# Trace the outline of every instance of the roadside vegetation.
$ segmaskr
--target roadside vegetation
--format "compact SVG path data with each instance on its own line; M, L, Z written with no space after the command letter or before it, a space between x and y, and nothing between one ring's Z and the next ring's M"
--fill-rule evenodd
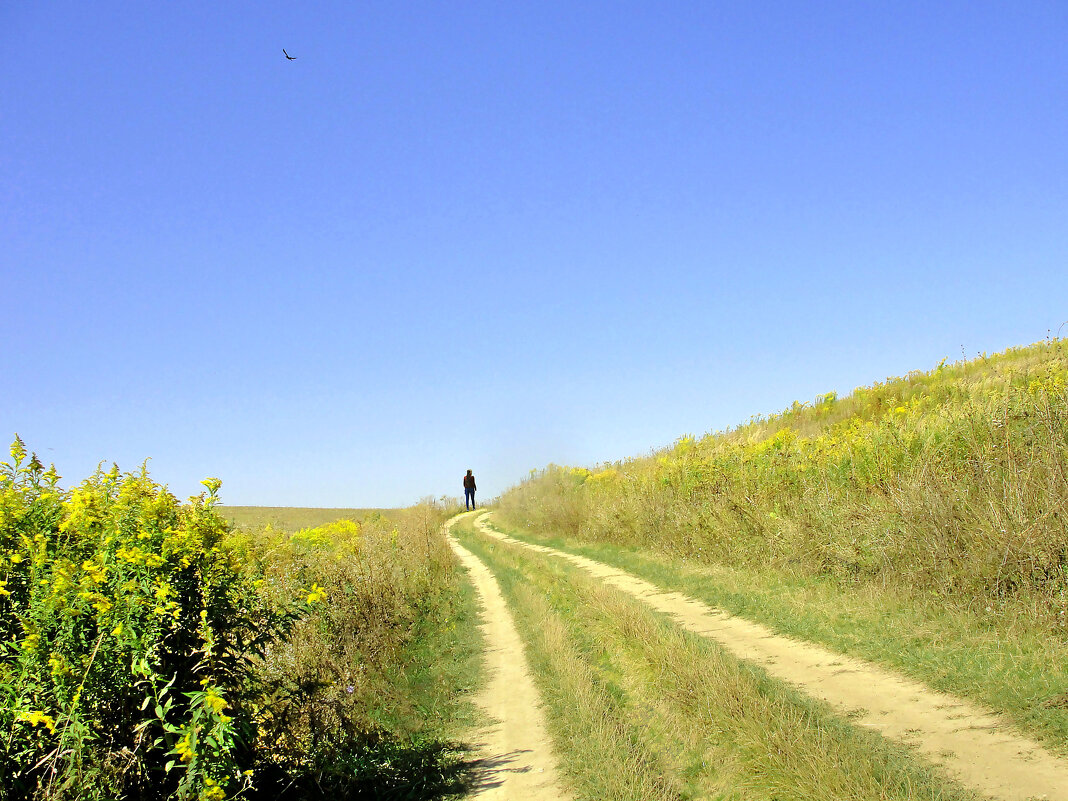
M341 520L360 521L375 513L388 514L390 510L380 509L345 508L291 507L242 506L221 505L217 508L220 516L235 528L254 529L258 530L268 526L281 531L294 532L304 529L321 526Z
M1053 340L860 388L846 399L828 395L723 433L684 438L662 452L592 469L550 466L503 495L496 518L510 531L531 539L557 538L556 543L802 637L895 666L938 687L977 699L1009 715L1062 753L1068 751L1068 474L1068 342Z
M962 799L974 797L913 760L905 747L892 745L871 732L856 729L823 706L730 655L711 640L681 631L671 620L560 560L547 559L477 534L467 519L452 528L462 543L489 566L498 579L526 645L567 781L579 799L633 799L637 801L669 801L694 798L751 799Z
M0 799L192 799L216 801L226 798L445 798L464 791L468 761L455 736L473 714L464 699L478 672L473 598L439 531L449 511L435 503L289 533L270 528L231 531L219 509L217 479L204 480L205 492L184 504L141 471L101 470L73 489L62 489L54 468L46 470L17 437L0 477Z

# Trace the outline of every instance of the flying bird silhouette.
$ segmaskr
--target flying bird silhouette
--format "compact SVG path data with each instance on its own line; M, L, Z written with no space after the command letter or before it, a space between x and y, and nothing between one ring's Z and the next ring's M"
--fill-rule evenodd
M283 49L283 52L285 56L288 60L297 60L295 59L299 57L295 57L289 56L285 49Z

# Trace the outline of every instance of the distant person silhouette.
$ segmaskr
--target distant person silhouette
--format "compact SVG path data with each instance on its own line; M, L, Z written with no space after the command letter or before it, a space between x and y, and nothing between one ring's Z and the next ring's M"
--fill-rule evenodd
M467 474L463 477L463 484L465 492L465 505L468 510L475 509L475 495L476 487L475 478L472 473L472 470L467 470Z

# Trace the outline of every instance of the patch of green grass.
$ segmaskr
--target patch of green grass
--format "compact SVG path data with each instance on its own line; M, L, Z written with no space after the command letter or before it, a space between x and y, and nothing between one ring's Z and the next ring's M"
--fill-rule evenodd
M578 798L600 799L940 799L974 798L913 758L907 749L849 724L824 705L771 678L763 670L737 660L711 640L682 631L672 620L561 560L544 557L477 535L466 521L454 529L463 543L494 571L515 617L548 710L549 724Z
M835 578L796 574L769 566L761 570L704 564L637 549L586 543L559 536L539 536L507 529L510 536L587 557L623 569L667 589L677 590L716 607L764 624L777 631L889 666L940 690L972 699L1009 716L1019 728L1039 738L1055 752L1068 752L1068 637L1033 624L1033 612L1020 605L1001 605L978 613L949 604L937 595L869 582L845 585Z
M513 613L517 627L526 644L528 658L547 707L548 723L561 760L564 777L579 799L623 801L678 801L684 797L653 749L644 742L643 731L628 721L620 709L618 688L608 678L589 651L589 645L568 619L576 613L576 598L562 587L537 585L530 580L531 566L501 545L475 535L467 519L453 527L452 532L492 570Z
M386 732L363 733L341 754L328 760L320 760L313 770L302 770L291 776L282 774L271 784L260 783L254 793L246 798L276 801L345 801L360 799L375 799L379 801L441 801L465 797L472 788L472 764L466 747L453 742L423 737L401 738Z
M390 731L423 732L439 738L457 739L477 722L479 715L471 696L481 683L483 642L478 625L477 597L473 586L463 571L458 569L453 572L451 588L426 600L417 624L397 661L398 669L386 678L397 690L395 697L405 701L380 707L374 711L374 721Z

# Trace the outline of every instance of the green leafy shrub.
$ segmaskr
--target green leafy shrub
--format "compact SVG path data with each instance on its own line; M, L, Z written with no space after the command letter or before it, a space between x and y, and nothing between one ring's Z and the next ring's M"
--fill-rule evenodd
M449 511L435 502L296 532L230 530L218 510L219 479L205 479L205 492L182 504L146 472L98 471L83 483L67 491L16 436L9 461L0 466L0 799L85 799L220 801L225 798L438 798L463 791L467 770L462 748L445 737L446 724L459 715L458 684L466 680L457 653L473 646L473 635L465 630L461 642L449 638L456 619L472 616L440 528Z
M248 744L255 739L258 712L250 703L257 659L299 613L295 606L269 605L240 557L225 541L226 526L215 510L219 480L205 479L206 492L182 506L166 488L151 481L145 469L133 474L99 470L74 490L60 490L54 468L45 469L17 437L0 471L0 751L0 790L6 798L137 798L220 799L247 784Z

